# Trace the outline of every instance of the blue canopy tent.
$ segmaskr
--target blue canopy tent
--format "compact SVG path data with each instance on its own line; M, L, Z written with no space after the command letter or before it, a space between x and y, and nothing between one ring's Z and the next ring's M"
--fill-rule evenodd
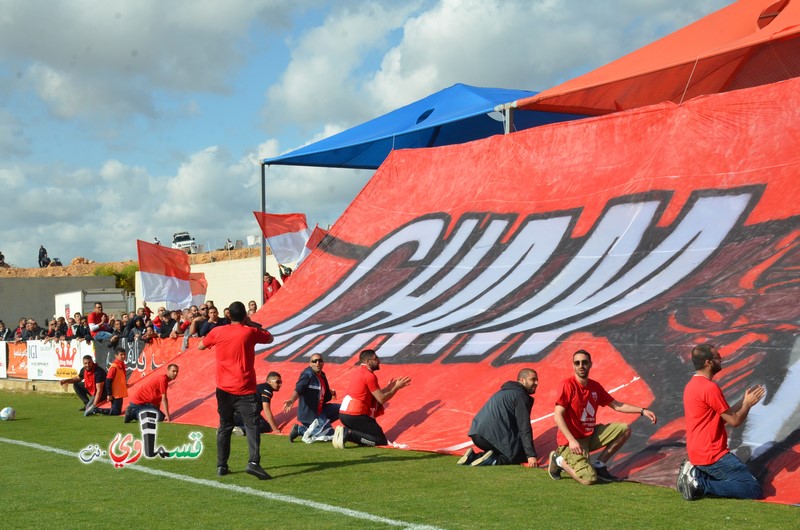
M513 115L496 111L496 107L524 97L532 97L538 93L531 91L476 87L459 83L400 108L337 134L280 156L264 159L262 165L282 165L377 169L391 151L397 149L430 147L456 144L551 123L575 119L575 115L544 112L514 111Z
M332 136L279 156L263 159L261 163L262 213L266 207L266 165L283 165L350 168L355 169L377 169L392 151L398 149L431 147L457 144L542 125L581 118L575 115L537 111L526 111L509 108L508 103L534 96L537 92L496 88L482 88L459 83L412 103ZM262 237L261 249L262 259L262 278L265 271L265 243Z

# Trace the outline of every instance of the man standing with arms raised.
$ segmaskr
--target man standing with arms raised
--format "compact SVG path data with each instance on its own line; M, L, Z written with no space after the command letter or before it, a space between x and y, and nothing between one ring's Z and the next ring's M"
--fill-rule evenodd
M222 476L229 474L228 461L230 453L230 440L234 425L234 413L239 411L244 423L248 442L249 456L246 472L264 481L272 478L260 465L260 434L257 423L261 407L257 391L257 381L254 366L254 352L256 344L267 344L273 341L271 334L262 328L244 324L247 316L244 304L238 300L230 305L231 325L216 327L199 343L198 349L214 348L216 360L216 393L220 423L217 435L217 475Z

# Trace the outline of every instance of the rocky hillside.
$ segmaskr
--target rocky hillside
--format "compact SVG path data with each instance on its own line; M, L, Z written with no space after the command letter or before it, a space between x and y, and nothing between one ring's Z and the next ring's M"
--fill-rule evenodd
M70 263L60 267L36 268L0 268L0 278L54 277L75 276L91 276L98 266L111 266L116 272L135 261L100 263L81 257L76 257ZM191 264L200 264L221 261L256 257L260 255L260 248L246 248L230 251L216 251L205 253L189 255Z

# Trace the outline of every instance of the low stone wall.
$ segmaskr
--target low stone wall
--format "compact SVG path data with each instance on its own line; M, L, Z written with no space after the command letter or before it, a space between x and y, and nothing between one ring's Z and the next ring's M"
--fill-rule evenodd
M62 386L58 381L27 380L15 379L0 379L0 390L16 391L23 392L62 393L73 393L71 384Z

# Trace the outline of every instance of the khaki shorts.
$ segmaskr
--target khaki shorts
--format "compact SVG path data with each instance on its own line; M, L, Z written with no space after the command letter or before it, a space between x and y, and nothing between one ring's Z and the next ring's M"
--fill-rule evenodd
M597 476L595 471L588 458L589 453L605 447L611 444L624 434L628 428L627 423L613 423L605 425L597 425L592 435L584 438L578 439L579 444L584 451L583 455L573 454L568 445L558 447L557 452L575 472L580 479L588 482L593 483L597 481Z

